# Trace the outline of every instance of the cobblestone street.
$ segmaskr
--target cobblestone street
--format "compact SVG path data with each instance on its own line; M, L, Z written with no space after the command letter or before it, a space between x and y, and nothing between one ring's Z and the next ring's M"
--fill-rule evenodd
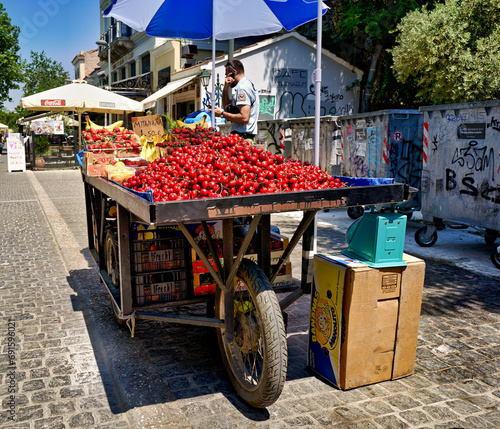
M436 259L425 259L427 265L414 376L344 391L334 388L315 377L306 368L310 296L303 296L288 308L288 373L284 390L279 400L268 409L256 410L246 405L236 395L221 363L214 331L208 328L139 320L132 339L127 327L121 327L115 322L109 299L88 253L83 188L80 171L76 170L7 173L6 156L0 164L0 217L3 223L0 238L0 427L12 429L73 428L270 428L340 428L345 429L426 428L447 429L500 428L500 291L498 278L465 270ZM319 252L345 248L345 235L335 229L318 226ZM288 237L296 221L285 215L273 215L272 222ZM293 274L297 279L301 268L295 264L301 253L299 245L293 256Z

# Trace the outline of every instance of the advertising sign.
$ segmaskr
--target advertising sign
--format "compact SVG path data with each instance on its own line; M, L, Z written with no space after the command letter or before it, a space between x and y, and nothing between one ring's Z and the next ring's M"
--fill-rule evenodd
M24 142L21 138L21 133L9 133L7 140L7 148L8 168L8 172L17 171L26 171L25 152Z
M60 135L64 134L64 121L32 121L30 125L30 130L37 135L44 134L53 134Z

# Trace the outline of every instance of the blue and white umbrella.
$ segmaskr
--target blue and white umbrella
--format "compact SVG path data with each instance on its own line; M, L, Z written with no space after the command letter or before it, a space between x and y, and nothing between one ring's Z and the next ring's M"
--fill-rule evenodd
M213 66L211 104L215 107L215 41L275 33L285 28L288 32L305 23L318 19L317 66L314 75L316 87L316 120L318 130L315 131L315 159L316 163L319 143L319 102L321 78L321 18L327 9L323 2L315 0L170 0L114 0L104 12L104 17L112 17L126 24L137 31L144 31L147 35L156 37L185 38L195 40L212 39L212 68ZM212 123L215 123L213 115L212 110Z

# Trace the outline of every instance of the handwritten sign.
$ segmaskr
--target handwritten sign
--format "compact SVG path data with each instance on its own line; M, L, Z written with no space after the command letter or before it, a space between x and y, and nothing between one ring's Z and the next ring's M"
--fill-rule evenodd
M152 116L132 117L132 128L135 134L139 136L139 137L144 136L149 139L151 139L156 135L160 140L163 135L164 131L162 120L160 115L150 115Z
M21 138L21 133L10 133L7 139L7 148L8 168L8 172L17 171L26 171L25 152L24 142Z

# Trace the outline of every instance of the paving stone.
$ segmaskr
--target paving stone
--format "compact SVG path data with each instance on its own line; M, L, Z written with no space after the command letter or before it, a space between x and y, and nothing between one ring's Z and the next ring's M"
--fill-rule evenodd
M412 427L419 427L423 425L431 423L432 420L430 418L427 414L419 410L410 410L408 411L404 411L399 415Z
M75 398L80 397L85 395L85 392L83 388L77 387L72 387L65 387L60 390L60 394L61 398Z
M379 417L375 418L375 422L376 422L384 428L391 429L403 429L410 428L410 426L406 423L394 415L388 415L390 416Z
M43 417L43 411L40 405L36 405L34 406L22 407L17 410L16 415L16 421L22 422L23 421L32 421Z
M84 428L88 427L92 428L95 427L95 420L93 415L89 412L84 412L76 415L70 418L68 423L70 428Z
M447 405L437 405L423 406L423 410L431 416L435 420L454 420L459 416ZM458 413L461 410L457 410Z
M396 396L391 396L385 399L389 404L398 409L403 410L408 410L408 409L420 407L422 404L411 397L406 395L394 395Z
M45 388L45 382L42 380L36 379L38 380L26 381L24 382L22 386L22 391L25 392L29 392L42 389Z
M45 404L51 402L56 401L58 397L57 392L49 390L44 390L42 391L38 391L32 394L31 396L31 400L33 403L40 404Z
M368 415L373 416L378 416L392 413L396 410L380 399L379 401L374 401L364 402L359 405L364 410L365 410Z
M63 421L63 417L61 415L60 417L56 417L36 420L34 423L35 423L35 429L63 429L67 428Z
M473 414L479 412L480 410L479 408L473 405L470 402L463 400L458 399L456 400L446 402L446 404L449 408L454 410L458 414L463 416L464 415Z

